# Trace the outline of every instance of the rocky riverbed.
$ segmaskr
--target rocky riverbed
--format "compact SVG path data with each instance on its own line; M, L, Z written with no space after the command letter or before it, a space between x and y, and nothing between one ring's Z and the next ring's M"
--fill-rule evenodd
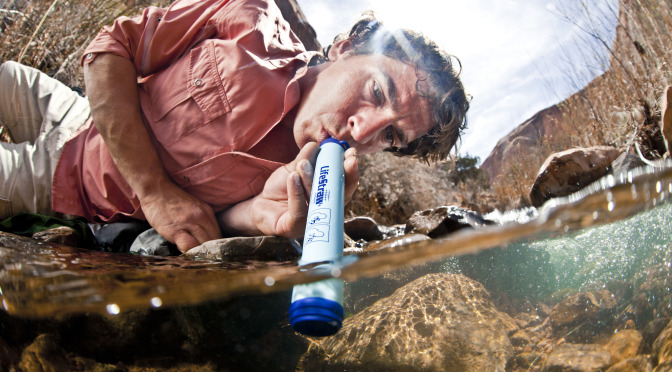
M672 246L659 253L653 264L624 280L588 283L579 289L564 289L548 295L525 297L512 289L525 282L510 284L509 294L492 277L492 270L475 270L474 257L465 257L462 273L449 273L442 261L393 270L381 276L347 283L344 302L346 317L342 328L334 337L310 338L295 333L288 324L289 293L285 291L265 295L245 296L193 306L180 306L138 309L106 314L71 312L49 318L29 319L0 311L0 370L35 371L217 371L260 370L349 371L369 370L402 371L412 370L445 371L664 371L672 369L672 314L671 275ZM401 234L419 240L461 229L477 228L493 223L460 208L443 207L416 214L406 226L379 227L370 219L354 219L346 224L352 250L385 250L393 236ZM274 239L235 239L205 248L192 254L230 260L240 258L273 260L267 254L279 242ZM529 257L515 256L522 260L535 260ZM492 260L492 254L479 259Z

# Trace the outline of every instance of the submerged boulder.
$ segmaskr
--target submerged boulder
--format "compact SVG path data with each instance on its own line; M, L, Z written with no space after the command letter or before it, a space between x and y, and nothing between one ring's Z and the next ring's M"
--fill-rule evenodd
M301 359L298 369L305 371L379 370L394 371L420 370L429 371L490 371L503 370L513 351L509 338L507 326L513 323L509 316L496 310L488 293L481 284L461 275L451 274L429 274L406 285L389 297L380 300L368 308L344 321L343 328L334 336L313 343Z
M562 344L555 348L553 352L550 354L541 370L542 372L565 371L600 371L606 370L610 366L611 354L603 349L600 345L592 344Z
M616 309L616 300L609 290L598 290L591 292L580 292L566 298L553 308L550 315L550 319L553 331L557 335L563 335L569 342L579 341L583 342L590 341L597 335L596 331L606 325L613 321L613 315Z

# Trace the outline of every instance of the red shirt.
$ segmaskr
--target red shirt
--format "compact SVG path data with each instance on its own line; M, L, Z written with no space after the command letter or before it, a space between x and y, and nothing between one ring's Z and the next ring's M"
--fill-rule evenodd
M109 27L105 27L84 52L82 63L90 63L98 53L111 53L128 58L134 63L138 74L141 109L152 140L166 171L180 187L219 211L260 193L269 175L282 164L272 159L261 159L246 153L262 140L301 99L297 78L305 74L308 62L316 53L307 51L290 29L273 0L184 0L175 2L169 9L150 8L137 18L122 17ZM144 218L137 197L116 168L95 125L90 120L66 143L55 172L52 188L52 202L54 211L85 217L93 222L111 222L127 217ZM264 144L270 144L279 156L275 159L294 158L299 150L294 141L274 141L266 137Z

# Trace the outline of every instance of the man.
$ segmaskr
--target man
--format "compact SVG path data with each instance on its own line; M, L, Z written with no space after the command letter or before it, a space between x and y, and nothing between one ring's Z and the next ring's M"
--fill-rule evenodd
M12 214L20 210L42 213L54 211L102 223L132 218L146 219L159 234L176 245L183 252L206 241L233 234L299 237L303 232L317 143L329 136L348 141L352 148L345 153L346 200L353 195L358 179L356 152L362 154L387 149L426 160L445 158L463 130L468 101L449 57L421 35L406 31L387 32L372 17L358 22L347 37L338 37L328 51L324 63L316 52L306 52L281 16L272 0L183 0L166 9L148 8L141 16L131 19L123 17L102 31L88 47L82 59L91 117L81 99L67 99L55 116L42 100L37 105L45 119L37 136L45 144L25 144L46 153L45 169L30 169L21 182L30 182L32 187L18 186L13 174L24 163L37 163L11 145L11 155L0 155L5 180L0 199L8 200ZM21 67L3 65L0 69L0 91L16 81ZM14 98L0 97L0 119L13 133L17 114L5 114ZM38 203L21 194L36 189ZM62 89L51 82L42 91ZM28 96L16 88L14 96ZM52 189L44 193L45 184Z

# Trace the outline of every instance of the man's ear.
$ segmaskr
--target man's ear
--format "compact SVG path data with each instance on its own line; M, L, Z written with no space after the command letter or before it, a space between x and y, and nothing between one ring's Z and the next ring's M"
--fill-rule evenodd
M344 39L333 44L329 49L327 58L331 61L336 61L336 60L349 52L352 52L353 48L353 44L350 39Z

